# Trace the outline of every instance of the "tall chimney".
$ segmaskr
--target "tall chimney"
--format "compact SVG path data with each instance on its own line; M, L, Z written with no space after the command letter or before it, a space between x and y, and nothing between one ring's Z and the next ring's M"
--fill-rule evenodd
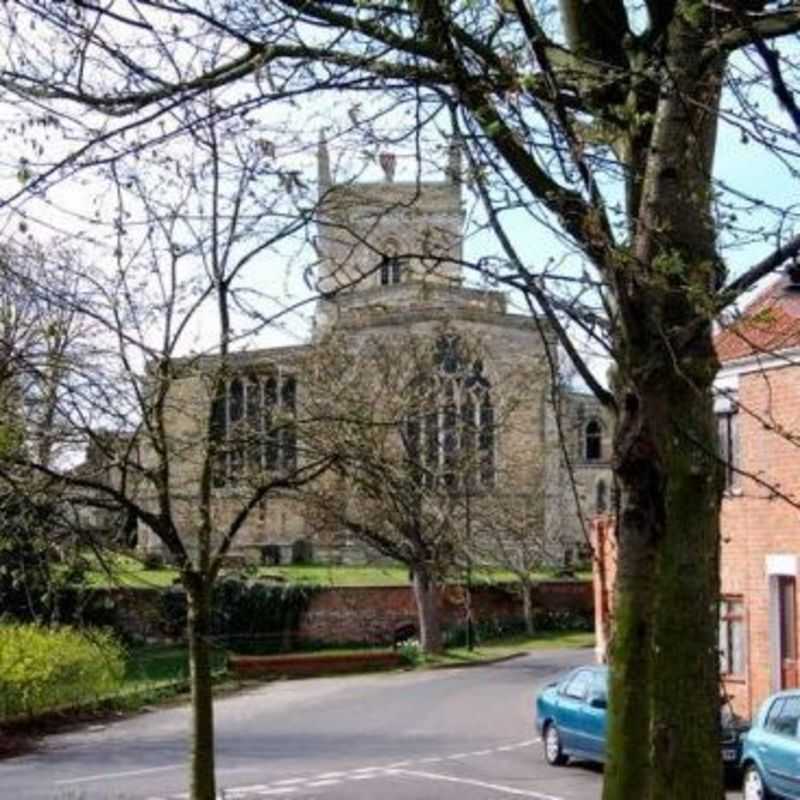
M331 186L332 182L330 167L330 158L327 143L323 129L320 129L317 153L318 181L318 196L324 195Z

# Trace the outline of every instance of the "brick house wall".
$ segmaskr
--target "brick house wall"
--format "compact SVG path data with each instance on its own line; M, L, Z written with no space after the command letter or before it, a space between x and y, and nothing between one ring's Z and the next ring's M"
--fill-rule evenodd
M800 291L784 277L756 298L739 321L720 332L715 343L722 366L716 381L715 409L722 433L727 431L726 486L721 509L721 616L720 631L721 681L737 712L751 718L765 698L776 690L798 686L797 650L800 639L800 401ZM595 618L599 660L606 658L607 634L613 620L612 600L616 557L613 519L598 517L593 520ZM788 606L794 613L780 612Z
M798 607L797 587L800 562L800 510L774 491L795 499L800 498L800 453L797 440L791 438L800 432L800 366L776 364L766 369L745 363L732 363L723 370L722 376L736 375L738 399L739 468L756 478L740 475L732 489L725 494L722 505L721 589L723 597L741 602L745 647L743 671L725 678L726 688L745 713L754 713L760 704L771 692L797 684L796 669L794 678L780 675L776 590L779 577L794 578L794 605ZM795 644L800 636L797 613L793 616Z

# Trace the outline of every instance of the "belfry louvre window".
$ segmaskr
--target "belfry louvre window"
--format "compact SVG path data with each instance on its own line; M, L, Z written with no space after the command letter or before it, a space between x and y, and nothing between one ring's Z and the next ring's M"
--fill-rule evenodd
M399 257L395 255L384 256L381 262L380 269L380 282L383 286L400 283L402 270L401 265L401 261Z
M255 476L264 471L290 471L296 468L297 453L295 420L296 408L296 380L293 375L278 372L265 375L256 374L238 375L225 382L223 389L213 402L211 418L211 439L215 449L214 484L220 486L237 482L248 475Z
M414 392L419 398L418 410L408 416L404 426L404 441L407 454L421 483L430 488L441 486L451 491L466 491L492 488L495 478L495 411L492 401L490 384L483 372L483 364L479 359L469 365L461 355L458 337L450 335L439 339L433 373L423 377L415 385Z

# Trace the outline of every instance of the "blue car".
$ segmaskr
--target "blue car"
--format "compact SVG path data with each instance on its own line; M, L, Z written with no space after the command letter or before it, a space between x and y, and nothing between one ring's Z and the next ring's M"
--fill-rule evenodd
M800 690L791 690L772 695L763 703L755 720L744 741L741 763L744 772L743 791L745 800L763 800L767 798L800 798Z
M564 764L570 758L599 762L605 762L605 747L608 671L606 666L587 666L574 669L543 689L536 699L536 724L544 744L544 754L548 763L555 766ZM739 762L741 741L749 725L724 707L721 717L721 759L726 767L735 769ZM800 794L788 796L800 798Z
M547 762L552 765L563 765L570 756L600 762L605 760L606 711L607 703L607 668L600 666L578 668L568 673L556 682L547 686L538 696L536 702L536 713L537 727L544 743L544 752Z

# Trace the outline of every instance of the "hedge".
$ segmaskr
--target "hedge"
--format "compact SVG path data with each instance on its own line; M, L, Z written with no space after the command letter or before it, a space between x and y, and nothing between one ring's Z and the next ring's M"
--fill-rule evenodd
M95 630L78 631L65 627L48 628L30 624L1 624L0 629L0 719L90 703L119 689L125 671L125 656L123 650L110 634Z

